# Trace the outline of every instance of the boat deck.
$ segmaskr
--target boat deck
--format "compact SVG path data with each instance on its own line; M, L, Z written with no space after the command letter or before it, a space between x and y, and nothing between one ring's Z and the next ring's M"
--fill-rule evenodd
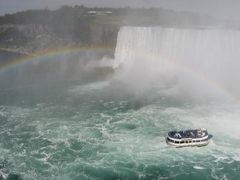
M207 131L191 130L187 130L183 131L172 131L168 133L168 135L169 137L177 139L190 138L194 139L195 138L202 138L208 136L208 135Z

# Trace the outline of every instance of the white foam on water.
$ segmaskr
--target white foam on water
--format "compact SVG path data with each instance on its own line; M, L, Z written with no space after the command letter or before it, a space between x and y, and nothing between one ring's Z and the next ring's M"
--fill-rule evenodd
M193 166L194 169L201 170L206 169L206 168L201 166L195 165L197 166Z

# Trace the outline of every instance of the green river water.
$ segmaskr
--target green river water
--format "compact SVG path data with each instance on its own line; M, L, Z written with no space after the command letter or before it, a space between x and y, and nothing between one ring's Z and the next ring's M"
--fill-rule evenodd
M198 103L193 100L186 100L173 95L172 89L160 88L134 92L123 83L113 80L107 80L88 83L77 82L20 89L2 90L0 94L0 152L1 172L9 179L24 179L28 180L37 179L67 179L104 179L184 179L238 179L240 170L239 120L240 114L239 106L234 104L227 104L211 101ZM165 142L165 137L168 131L175 129L205 127L214 136L209 145L204 147L180 148L169 147Z

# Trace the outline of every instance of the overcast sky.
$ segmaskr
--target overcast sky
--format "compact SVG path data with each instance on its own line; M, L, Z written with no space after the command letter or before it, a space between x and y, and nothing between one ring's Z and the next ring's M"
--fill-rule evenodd
M240 0L0 0L0 16L6 13L10 13L30 9L36 9L49 7L47 8L51 9L55 9L63 5L82 5L94 7L100 6L103 7L122 7L126 6L139 7L161 7L167 9L171 9L179 11L188 11L211 15L216 17L228 19L240 20Z

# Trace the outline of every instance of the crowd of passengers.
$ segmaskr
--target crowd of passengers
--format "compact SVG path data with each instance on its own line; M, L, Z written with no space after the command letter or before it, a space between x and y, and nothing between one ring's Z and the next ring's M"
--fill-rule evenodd
M198 131L199 130L188 130L186 131L182 131L176 132L178 131L172 131L170 134L170 136L176 138L176 139L187 138L196 138L201 137L201 136Z

